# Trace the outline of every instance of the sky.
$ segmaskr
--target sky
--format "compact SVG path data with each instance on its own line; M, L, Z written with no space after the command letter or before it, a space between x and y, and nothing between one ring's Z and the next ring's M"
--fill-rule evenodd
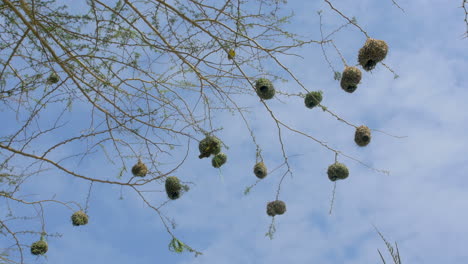
M229 146L228 161L219 171L212 168L209 160L192 155L176 174L180 179L197 183L179 199L164 207L163 212L178 223L174 231L178 238L204 254L195 258L191 253L176 254L167 250L170 239L159 217L132 192L124 192L120 201L120 187L94 184L90 202L88 226L73 227L69 221L70 212L58 206L47 206L48 231L64 234L61 238L48 238L49 250L45 257L27 257L28 263L170 263L185 264L316 263L337 264L380 263L378 248L391 263L384 243L373 228L374 224L390 243L397 242L403 263L447 263L456 264L468 263L468 237L467 148L468 110L466 105L468 76L467 39L461 38L466 29L459 1L435 0L398 1L404 12L392 5L392 1L344 0L334 3L345 14L356 17L358 22L373 38L385 40L390 48L385 61L400 77L396 78L380 64L371 73L363 72L363 78L357 90L351 94L344 92L335 80L317 45L298 50L303 57L280 57L283 61L310 90L324 90L323 104L351 123L406 137L397 138L373 131L371 143L363 149L354 144L354 129L319 109L307 109L301 100L294 98L283 103L275 98L267 102L283 121L376 168L390 170L389 175L376 172L350 159L341 156L337 159L348 166L351 175L345 180L337 182L333 213L328 215L333 185L326 176L327 167L334 162L334 153L299 135L284 130L285 146L294 174L285 178L279 198L287 204L286 214L275 217L276 232L272 241L265 236L272 218L266 215L266 203L274 200L282 169L270 174L245 196L244 189L256 181L252 171L255 160L255 150L240 117L227 114L218 118L227 121L217 135ZM329 29L344 23L327 5L319 1L289 0L287 6L296 13L289 26L292 31L319 39L317 10L323 10L323 19ZM276 127L256 97L246 102L253 110L249 117L263 153L266 165L271 170L282 163ZM78 179L51 174L39 179L31 179L28 184L30 193L55 194L63 200L84 201L89 186ZM366 39L355 28L337 36L336 43L350 64L356 63L356 54ZM97 158L94 162L82 164L89 173L106 174L105 158ZM297 84L291 82L274 84L282 90L297 89ZM157 193L149 198L156 204L163 199L164 193Z

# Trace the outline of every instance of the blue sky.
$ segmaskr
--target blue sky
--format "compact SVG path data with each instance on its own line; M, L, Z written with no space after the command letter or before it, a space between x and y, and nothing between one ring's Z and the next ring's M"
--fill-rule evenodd
M284 131L286 152L290 155L298 155L290 159L294 175L285 177L280 197L287 204L287 212L275 219L277 231L273 240L265 237L271 218L265 214L266 202L274 200L281 170L268 176L247 195L243 194L244 189L256 181L251 169L255 163L255 150L239 116L220 114L224 130L217 134L229 147L227 164L219 171L212 168L209 159L199 160L195 143L187 161L174 175L197 184L181 198L164 207L163 212L177 223L175 233L178 238L204 254L196 258L190 253L176 254L167 250L170 238L160 220L134 193L125 190L120 201L120 187L94 184L89 207L90 223L83 227L73 227L69 221L71 212L59 206L49 205L46 210L47 231L64 235L60 238L49 238L49 251L47 257L33 258L27 254L32 263L176 263L181 264L248 263L331 263L379 263L378 249L386 252L384 244L371 225L375 224L390 242L397 241L403 263L468 263L468 230L466 223L468 208L467 179L468 163L466 158L468 113L466 104L468 75L467 39L461 38L466 29L459 1L435 0L399 1L405 13L392 5L392 1L335 1L336 7L357 21L373 38L385 40L389 46L389 52L384 62L399 74L398 80L380 64L372 73L363 72L363 78L356 92L349 94L342 91L323 58L320 47L316 45L299 50L303 58L281 57L284 62L310 90L324 90L323 104L348 121L408 138L398 139L373 131L372 142L365 148L358 148L353 140L355 130L318 109L306 109L301 99L280 97L267 102L281 119L293 127L306 132L340 150L377 168L390 170L390 175L382 175L340 155L339 160L347 165L350 171L349 178L337 184L333 215L327 215L333 186L326 176L327 166L334 162L334 154L312 141L291 132ZM250 98L242 104L254 108L249 117L263 153L266 165L271 169L282 163L275 125L257 98ZM23 191L27 193L41 193L41 197L50 197L55 193L62 201L74 200L84 203L89 186L78 179L52 174L29 180ZM290 25L290 30L319 39L317 10L323 10L324 22L329 29L344 22L322 2L290 0L287 6L297 14ZM355 29L351 28L337 36L336 43L349 63L354 65L357 52L366 39ZM113 176L106 168L104 157L97 157L80 165L84 173ZM299 91L297 84L291 81L274 85L284 91ZM147 195L153 204L163 203L165 194L157 192ZM341 70L340 61L334 56L335 66ZM160 185L153 188L160 191L164 190Z

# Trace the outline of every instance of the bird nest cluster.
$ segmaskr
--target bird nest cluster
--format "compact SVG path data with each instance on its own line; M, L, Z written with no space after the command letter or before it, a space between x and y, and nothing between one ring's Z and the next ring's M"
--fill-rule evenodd
M286 205L283 201L279 200L274 200L276 201L269 202L267 205L267 214L270 216L281 215L285 213L286 211Z
M358 61L361 66L367 71L373 70L377 63L381 61L386 57L388 50L388 46L385 41L368 38L365 43L363 47L359 50L358 57Z
M275 90L271 81L265 78L260 78L256 81L255 86L256 92L258 96L262 99L267 100L273 98L275 94Z
M227 160L227 156L225 153L221 153L222 142L217 137L213 136L208 136L199 142L199 150L200 154L199 157L200 159L214 155L212 159L212 166L216 168L220 168L223 164L225 164Z
M341 180L346 179L349 175L349 171L347 167L344 164L336 162L335 163L329 166L327 171L328 177L331 181Z
M342 74L341 81L341 88L345 91L349 93L350 93L354 92L357 88L357 86L361 80L362 76L362 74L360 70L356 67L345 67L345 68Z
M41 255L45 254L48 250L48 246L47 242L41 239L41 240L34 242L31 246L31 254L36 255Z
M165 185L165 189L168 196L171 200L174 200L179 198L181 194L182 186L178 178L174 176L170 176L166 178Z
M253 170L254 173L257 178L262 179L266 177L267 175L267 168L263 162L259 162L255 164Z
M135 176L141 177L145 177L148 171L147 166L140 160L138 160L137 164L135 164L132 168L132 174Z
M324 93L321 91L313 91L306 94L304 102L306 107L311 109L318 105L319 105L323 98L322 94Z
M355 136L355 140L356 144L362 147L366 146L370 143L371 137L371 131L367 126L363 125L357 128L356 127Z
M75 212L71 217L72 223L75 226L86 225L88 222L88 215L84 212L80 210L80 211Z

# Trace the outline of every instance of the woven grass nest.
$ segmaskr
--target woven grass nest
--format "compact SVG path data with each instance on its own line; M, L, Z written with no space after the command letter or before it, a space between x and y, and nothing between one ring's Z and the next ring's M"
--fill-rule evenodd
M205 157L208 157L213 154L215 155L221 152L221 141L217 138L213 136L207 136L207 137L200 141L199 144L199 149L200 153L199 158L201 159Z
M366 146L370 143L371 139L371 131L367 126L361 125L363 126L358 127L355 132L355 139L356 144L362 147Z
M51 73L47 79L47 84L54 84L59 82L59 76L55 73Z
M174 176L170 176L166 178L165 185L165 189L168 196L171 200L174 200L179 198L181 193L182 186L178 178Z
M257 178L262 179L266 177L267 175L267 168L263 162L259 162L257 163L256 163L253 169L253 171L254 173Z
M137 164L135 164L132 168L132 174L135 176L141 177L145 177L148 171L146 165L139 160L138 160Z
M363 67L364 70L369 71L375 68L376 64L381 61L386 57L388 50L388 46L385 41L368 38L365 43L363 47L359 50L358 59L359 64Z
M226 163L227 159L227 155L223 153L219 153L215 155L212 160L212 166L215 168L219 168L224 164Z
M80 210L80 211L75 212L71 217L72 222L73 226L87 225L89 216L84 212Z
M275 94L275 90L271 81L265 78L260 78L256 81L255 86L256 92L258 96L262 99L267 100L273 98Z
M276 201L269 202L267 205L267 215L271 216L280 215L284 214L286 211L286 205L283 201L279 200L276 200Z
M324 93L321 91L314 91L312 92L308 92L310 93L306 94L304 102L306 107L311 109L318 105L319 105L323 98L322 94Z
M343 72L342 75L341 82L340 84L342 89L347 92L350 93L354 92L357 88L357 86L361 80L362 76L362 74L360 70L356 67L346 67Z
M331 181L341 180L346 179L349 175L349 171L347 167L344 164L336 162L335 163L329 166L327 171L328 177Z
M48 246L47 242L41 239L41 240L34 242L31 246L31 254L36 255L41 255L45 254L48 250Z

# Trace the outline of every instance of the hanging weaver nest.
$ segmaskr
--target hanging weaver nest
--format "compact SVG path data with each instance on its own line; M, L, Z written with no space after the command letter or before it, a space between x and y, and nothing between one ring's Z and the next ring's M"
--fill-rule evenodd
M135 164L132 168L132 174L135 176L142 177L146 176L147 172L148 172L147 168L145 164L140 161L142 160L138 160L137 164Z
M270 80L263 78L261 78L256 81L255 86L257 95L262 99L267 100L273 98L275 94L275 90Z
M385 41L368 38L365 43L363 47L359 50L358 59L359 64L367 71L373 70L377 63L383 60L386 56L388 51L388 47Z
M51 73L47 79L47 84L54 84L58 82L59 80L59 76L55 73Z
M354 67L346 67L343 72L342 74L341 83L341 88L347 92L350 93L354 92L357 88L357 86L359 83L362 77L362 73L361 72L358 68Z
M31 254L36 255L41 255L45 254L48 250L48 246L47 242L41 239L41 240L34 242L31 246Z
M345 179L349 176L349 172L347 167L344 164L336 162L335 163L329 166L327 171L328 177L331 181L335 181L339 179Z
M260 162L254 165L253 171L256 177L262 179L266 177L267 175L267 169L264 163L262 162Z
M267 205L267 214L270 216L280 215L284 214L286 210L286 206L284 202L279 200L277 200L275 201L269 202Z
M356 144L362 147L366 146L370 143L371 137L371 130L366 126L362 125L356 129L355 135L355 139Z
M312 91L314 92L309 92L305 97L305 105L306 107L311 109L318 105L322 100L323 99L322 94L324 92L320 91Z
M199 158L209 157L212 154L216 155L216 154L220 153L221 149L221 141L217 138L213 136L207 136L207 137L199 142L199 149L200 153Z
M178 178L174 176L168 176L165 183L165 189L168 196L171 200L179 199L181 191L182 187Z
M212 166L215 168L219 168L224 164L226 163L227 159L227 155L223 153L219 153L215 155L212 160Z
M84 212L80 210L80 211L75 212L71 217L72 223L75 226L86 225L88 222L88 215Z

